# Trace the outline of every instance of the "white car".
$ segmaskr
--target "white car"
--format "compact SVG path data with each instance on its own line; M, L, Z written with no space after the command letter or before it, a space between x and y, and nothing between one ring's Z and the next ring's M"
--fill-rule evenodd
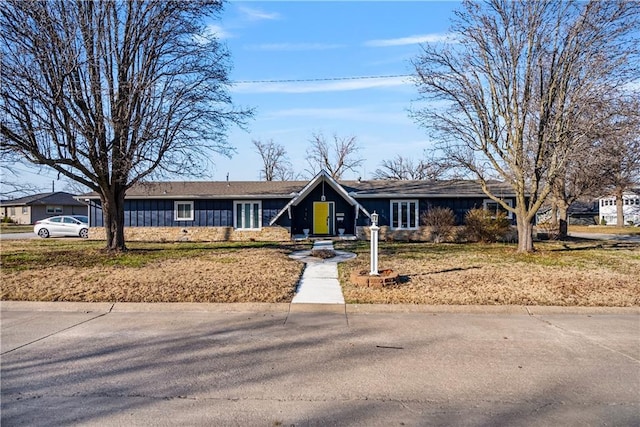
M34 224L34 233L35 233L42 238L47 238L51 236L69 236L87 238L88 236L88 217L79 215L75 216L57 216L38 221Z

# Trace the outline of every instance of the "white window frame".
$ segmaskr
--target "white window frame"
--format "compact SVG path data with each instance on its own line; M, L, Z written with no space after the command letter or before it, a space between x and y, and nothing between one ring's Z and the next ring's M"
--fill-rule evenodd
M506 210L497 202L491 199L484 199L483 202L483 209L489 211L489 209L488 205L493 204L497 205L497 207L501 210L499 211L504 211L506 215L506 218L511 219L513 219L513 212ZM503 200L509 207L513 207L513 203L511 199L505 199L507 200Z
M418 199L396 199L390 201L390 228L394 230L415 230L419 228L419 203ZM406 218L397 218L398 226L394 227L396 220L394 214L395 210L393 205L398 204L398 212L401 212L401 206L405 204L407 205ZM410 225L411 219L411 204L414 204L413 208L414 214L413 219L415 223Z
M233 205L233 214L234 228L240 230L261 230L262 226L262 200L234 200ZM249 218L249 226L245 223L246 217L246 209L247 205L250 205ZM238 223L238 209L240 209L241 224ZM257 204L257 213L255 207ZM257 214L257 218L254 216ZM256 220L257 222L257 228L256 225Z
M194 202L192 201L174 201L174 220L177 221L193 221L194 219ZM189 207L190 216L188 217L181 217L180 215L179 206L181 205L188 205Z

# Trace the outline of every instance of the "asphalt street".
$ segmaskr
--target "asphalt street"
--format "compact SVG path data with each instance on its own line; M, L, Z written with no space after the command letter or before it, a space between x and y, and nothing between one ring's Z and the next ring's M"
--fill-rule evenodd
M89 304L1 302L1 426L131 425L138 426L201 425L244 426L413 426L440 425L499 426L599 425L640 426L640 312L637 307L628 309L505 307L465 307L251 304Z

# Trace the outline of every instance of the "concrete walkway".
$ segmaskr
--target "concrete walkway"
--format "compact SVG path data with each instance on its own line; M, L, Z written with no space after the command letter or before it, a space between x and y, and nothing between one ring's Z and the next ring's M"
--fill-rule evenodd
M324 259L311 256L311 251L300 251L291 255L291 258L305 262L306 266L300 281L295 295L292 301L293 304L305 303L308 304L345 304L340 284L338 280L338 274L337 263L354 258L356 255L352 253L337 251L335 257L328 259ZM316 241L313 246L312 250L334 250L332 241Z

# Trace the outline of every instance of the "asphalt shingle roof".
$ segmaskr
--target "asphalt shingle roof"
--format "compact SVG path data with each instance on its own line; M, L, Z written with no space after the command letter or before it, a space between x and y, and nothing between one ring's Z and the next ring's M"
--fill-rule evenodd
M74 198L73 194L65 192L53 192L51 193L41 193L23 197L21 198L0 201L0 206L4 206L49 205L84 206L85 204Z
M310 182L308 181L178 181L176 182L159 182L141 183L136 185L127 191L127 198L195 198L292 198ZM427 197L483 196L484 194L478 182L466 180L428 181L405 181L378 180L364 181L338 181L353 198L364 198L392 196ZM513 191L508 184L493 181L489 186L495 195L506 196L513 196ZM91 193L80 197L97 198L97 193Z

